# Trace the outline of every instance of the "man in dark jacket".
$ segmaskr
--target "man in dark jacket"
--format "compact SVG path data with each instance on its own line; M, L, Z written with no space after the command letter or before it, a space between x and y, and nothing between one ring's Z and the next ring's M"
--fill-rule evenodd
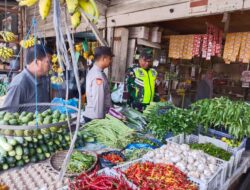
M203 76L201 81L199 83L197 89L196 96L196 100L207 99L209 99L213 97L213 74L212 70L210 70L204 75L206 76Z

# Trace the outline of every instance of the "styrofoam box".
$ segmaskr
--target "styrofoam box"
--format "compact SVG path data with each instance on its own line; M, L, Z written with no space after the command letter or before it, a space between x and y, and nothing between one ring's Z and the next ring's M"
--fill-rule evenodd
M150 29L148 27L142 26L140 27L133 27L129 28L129 38L139 38L148 40L149 39L149 35Z
M220 187L221 183L222 168L219 168L217 171L209 181L209 182L206 183L198 179L193 178L189 177L189 180L195 184L196 184L199 190L219 190L221 186ZM129 168L129 167L135 163L139 163L148 161L151 162L155 162L152 160L138 159L133 161L124 163L125 164L120 164L119 166L115 166L114 169L124 171Z
M185 144L198 143L211 143L218 147L223 149L227 151L227 150L224 145L224 143L219 143L220 140L205 136L201 135L197 136L198 135L187 135L185 138L184 134L181 134L165 140L168 142L174 142L180 144L187 143ZM222 181L226 181L228 178L232 176L234 171L239 167L241 158L243 153L245 149L244 148L240 150L235 154L233 155L232 156L229 161L220 160L224 162L224 166L222 166L223 170L223 174Z

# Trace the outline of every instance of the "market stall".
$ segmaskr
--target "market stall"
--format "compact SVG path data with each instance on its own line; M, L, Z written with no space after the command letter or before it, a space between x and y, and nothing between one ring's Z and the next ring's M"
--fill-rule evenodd
M101 44L106 44L97 31L94 24L98 18L98 10L94 1L81 0L84 6L68 0L60 4L58 0L49 1L49 7L40 0L39 5L40 12L33 17L27 36L20 40L20 44L23 49L45 43L53 48L51 78L52 88L56 89L61 88L63 81L66 86L70 85L67 72L72 71L77 93L77 101L68 99L70 90L66 88L66 98L49 103L41 103L27 104L4 108L0 108L0 189L74 189L92 190L102 189L109 190L153 189L166 190L170 189L179 190L220 190L229 189L242 174L250 167L249 154L245 149L247 139L250 135L249 123L250 105L243 101L234 101L227 91L228 97L218 97L191 102L185 109L184 103L186 91L195 88L202 71L217 65L217 60L224 61L223 65L233 62L245 70L250 58L248 43L249 33L228 33L224 38L222 30L214 24L204 23L201 30L195 31L181 31L179 27L179 35L164 31L164 23L158 23L162 27L140 26L128 28L123 28L114 32L114 46L116 53L115 61L121 63L109 69L111 82L120 84L125 82L125 70L133 61L138 62L140 51L147 51L157 60L154 66L158 66L158 72L163 76L160 80L163 85L161 94L162 102L151 102L142 113L124 104L121 96L119 104L110 109L103 119L95 119L87 123L81 123L82 103L82 98L79 74L80 67L78 58L82 56L85 66L93 61L93 48ZM70 13L70 24L74 28L80 27L80 17L87 19L95 35L93 40L86 41L81 39L91 34L85 33L76 33L68 28L67 14L60 15L65 10ZM52 24L55 28L55 38L51 37L54 32L49 29L49 37L45 39L37 34L42 30L39 24L46 16L51 23L46 25L47 29ZM182 103L166 101L170 95L182 98ZM26 0L21 0L20 4L31 6L28 10L36 11L35 1L28 5ZM212 20L220 20L222 15L205 18ZM249 77L245 73L243 82L249 83ZM236 82L232 81L222 85L230 85L234 86ZM123 49L126 55L120 55ZM53 9L53 15L48 12ZM165 23L170 27L172 23ZM218 78L220 85L222 79ZM249 100L247 95L244 100Z

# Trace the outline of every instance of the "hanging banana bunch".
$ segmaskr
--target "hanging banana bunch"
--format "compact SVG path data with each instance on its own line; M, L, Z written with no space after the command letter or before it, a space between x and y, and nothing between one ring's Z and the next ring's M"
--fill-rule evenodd
M36 42L35 43L35 39L34 36L30 36L29 39L25 40L21 40L20 43L21 47L25 48L26 49L34 46Z
M12 56L13 58L14 53L14 50L10 48L6 47L0 47L0 57L1 59L7 61L5 60L9 60Z
M56 73L61 74L63 73L63 69L59 66L58 61L58 59L57 54L53 54L52 57L51 61L52 63L52 71Z
M19 6L28 6L28 7L32 6L38 2L38 0L19 0Z
M0 31L0 36L2 37L5 42L13 42L17 40L15 34L11 32L5 31Z
M81 21L81 14L80 10L83 10L86 14L87 16L92 22L97 23L97 22L99 18L99 12L96 4L94 0L60 0L60 3L63 7L65 4L68 12L71 16L71 20L72 28L75 29L80 25ZM27 6L29 7L35 4L39 1L39 12L42 19L45 20L49 14L50 13L51 5L51 1L53 0L16 0L19 1L19 6Z
M39 12L42 19L45 20L49 14L50 13L51 5L51 0L39 0Z

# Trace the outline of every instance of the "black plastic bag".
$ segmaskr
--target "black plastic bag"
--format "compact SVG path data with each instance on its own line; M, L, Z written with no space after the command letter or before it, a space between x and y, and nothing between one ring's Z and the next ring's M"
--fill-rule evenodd
M123 154L119 151L117 151L113 150L115 151L111 151L105 152L103 153L98 156L99 160L99 164L101 169L106 167L111 168L117 165L117 164L111 162L103 158L102 157L112 153L117 155L121 157L123 160L124 162L126 158L125 158L124 154Z

